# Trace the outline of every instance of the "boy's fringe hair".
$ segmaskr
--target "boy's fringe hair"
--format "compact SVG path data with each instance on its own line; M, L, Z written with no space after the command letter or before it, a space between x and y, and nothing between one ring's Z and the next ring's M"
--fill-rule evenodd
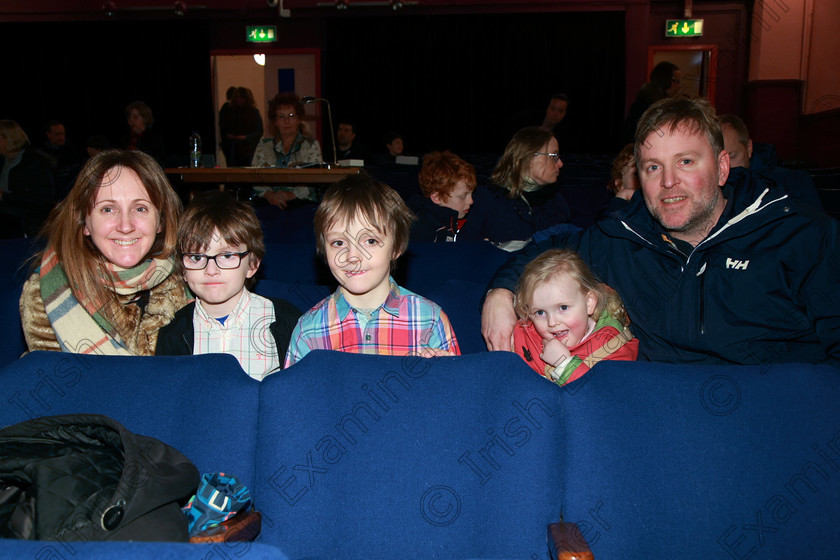
M517 284L514 303L515 311L521 320L529 320L531 312L530 304L537 286L561 275L570 275L579 286L584 294L591 292L595 293L597 301L593 316L597 320L605 309L618 321L625 326L629 323L626 310L620 297L611 287L599 281L576 252L565 249L552 249L543 253L527 264Z
M265 243L260 223L251 204L237 200L227 192L211 191L198 194L186 208L180 219L178 239L178 250L180 254L205 251L212 241L216 231L224 242L229 245L244 244L250 253L240 266L246 266L253 262L260 263L265 256ZM252 288L256 282L256 276L246 279L246 287ZM182 260L178 257L177 261L179 269L183 274Z
M345 224L351 221L363 219L370 223L380 233L394 236L394 254L391 262L404 253L408 246L411 224L415 217L402 198L395 190L365 174L361 174L349 175L329 188L326 192L316 211L314 219L314 227L316 238L316 251L322 257L326 258L326 233L336 224Z

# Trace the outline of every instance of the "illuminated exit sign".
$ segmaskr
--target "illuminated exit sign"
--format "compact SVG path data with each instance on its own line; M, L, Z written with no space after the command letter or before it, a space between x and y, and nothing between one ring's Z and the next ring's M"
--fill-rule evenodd
M665 37L694 37L703 35L703 19L690 19L688 20L666 20L665 33Z
M276 26L247 26L247 42L255 42L259 43L272 42L276 42L277 40Z

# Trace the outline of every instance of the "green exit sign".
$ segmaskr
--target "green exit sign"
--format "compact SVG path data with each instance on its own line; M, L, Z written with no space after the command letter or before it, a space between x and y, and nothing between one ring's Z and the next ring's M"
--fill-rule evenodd
M665 33L665 37L694 37L703 35L703 19L689 19L687 20L666 20Z
M277 40L276 26L247 26L247 42L255 42L259 43L272 42L276 42Z

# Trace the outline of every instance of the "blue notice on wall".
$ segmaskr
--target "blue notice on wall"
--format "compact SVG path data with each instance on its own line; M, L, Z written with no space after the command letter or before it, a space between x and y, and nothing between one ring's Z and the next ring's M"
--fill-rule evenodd
M277 78L278 92L293 92L296 90L295 85L295 70L292 68L281 68L277 70Z

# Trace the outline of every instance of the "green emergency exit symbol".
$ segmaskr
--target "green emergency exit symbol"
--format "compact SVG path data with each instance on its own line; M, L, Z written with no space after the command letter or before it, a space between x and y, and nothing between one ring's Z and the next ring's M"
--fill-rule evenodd
M689 19L687 20L666 20L665 35L667 37L694 37L703 35L703 19Z
M269 42L276 42L277 40L276 26L247 26L247 42L256 42L260 43Z

